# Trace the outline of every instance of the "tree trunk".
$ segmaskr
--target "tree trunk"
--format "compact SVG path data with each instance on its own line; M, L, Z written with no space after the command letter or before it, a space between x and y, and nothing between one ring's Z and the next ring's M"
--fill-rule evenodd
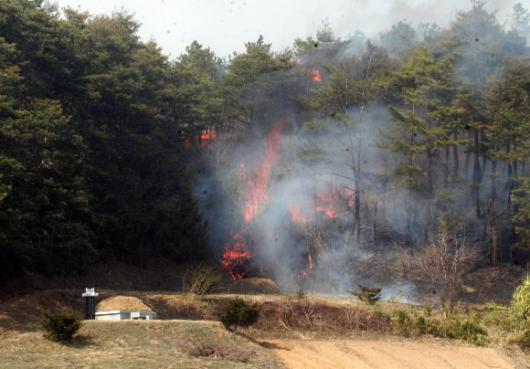
M448 187L449 175L449 166L450 154L450 150L448 146L446 148L445 157L444 176L444 189L447 189Z
M472 194L475 204L476 217L481 218L482 216L480 201L480 184L482 176L480 161L480 151L479 144L480 146L479 131L475 129L474 136L474 160L473 175Z
M354 184L355 189L354 194L354 206L355 238L358 243L360 241L361 229L361 216L360 212L361 206L361 189L360 191L361 183L361 157L360 159L361 153L360 142L358 142L357 158L356 163L354 163L355 167L354 174Z
M495 266L500 256L498 230L496 208L497 189L496 186L497 166L497 162L492 159L491 191L490 203L488 213L488 227L487 234L489 241L490 257L490 261L491 265Z
M460 162L459 156L458 145L454 144L452 148L453 150L453 175L454 179L458 178L459 174L459 160ZM455 142L458 138L458 134L456 131L453 136Z

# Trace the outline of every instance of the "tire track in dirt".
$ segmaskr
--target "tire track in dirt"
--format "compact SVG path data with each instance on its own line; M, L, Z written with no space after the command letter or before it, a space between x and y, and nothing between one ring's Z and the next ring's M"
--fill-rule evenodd
M273 341L273 350L288 369L426 369L515 369L509 360L491 348L461 347L455 345L417 342L367 341L342 340L318 341L284 340Z

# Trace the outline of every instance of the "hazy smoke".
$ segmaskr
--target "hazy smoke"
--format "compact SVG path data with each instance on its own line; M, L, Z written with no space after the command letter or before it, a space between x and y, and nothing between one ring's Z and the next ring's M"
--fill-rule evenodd
M411 282L400 281L395 265L403 248L411 249L429 242L431 225L435 223L435 200L425 198L392 179L402 159L381 145L389 138L384 135L394 123L388 112L388 106L371 106L367 111L356 108L344 113L347 119L334 119L300 113L289 96L306 94L312 84L319 82L312 79L311 68L320 68L325 62L340 63L351 57L360 59L366 55L367 45L364 35L358 33L349 40L319 45L319 49L299 58L295 73L306 80L293 87L283 86L276 91L255 91L250 95L268 103L267 112L259 123L261 128L247 131L249 137L242 137L237 145L217 140L209 149L210 167L200 177L196 188L210 226L212 247L221 255L224 248L233 241L233 236L241 227L245 205L249 189L240 176L242 163L248 176L253 176L266 151L265 137L276 120L284 117L289 123L282 133L277 159L272 166L266 185L269 200L259 210L256 217L248 225L248 246L253 256L252 274L264 273L277 281L284 290L302 289L334 294L348 294L362 286L383 286L382 298L411 302L416 301L419 292ZM477 90L493 77L499 78L503 56L514 52L488 23L473 22L465 23L460 20L444 31L431 26L412 28L403 23L378 42L391 45L390 55L396 58L404 58L409 50L421 43L428 37L457 37L466 45L457 61L455 83L464 80ZM452 198L440 211L456 215L468 224L477 223L467 181L453 183L445 189L445 195ZM390 7L394 18L423 19L439 8L441 15L451 7L444 3L400 3ZM460 177L469 179L472 171L472 152L461 152ZM360 237L356 236L353 199L357 188L360 192L361 222ZM490 162L482 162L482 182L491 181ZM485 44L501 51L495 58L487 56ZM358 64L352 63L352 75L359 75ZM497 197L507 196L507 189L501 190L499 185ZM478 195L483 202L489 194L484 191ZM436 162L434 170L439 172L444 164ZM282 80L283 76L266 76L275 81ZM326 83L325 68L321 68L323 83ZM401 34L411 34L400 44ZM499 162L498 174L506 170ZM353 169L356 164L361 166L360 174ZM470 234L471 239L479 239L478 235Z

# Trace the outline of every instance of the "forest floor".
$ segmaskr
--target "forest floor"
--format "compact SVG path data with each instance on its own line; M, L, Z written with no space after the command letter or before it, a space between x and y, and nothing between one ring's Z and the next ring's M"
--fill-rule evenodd
M388 325L394 311L405 311L413 317L423 313L423 307L393 303L380 303L375 306L369 306L351 298L335 298L323 296L255 295L242 297L259 303L261 307L260 319L254 327L233 333L227 331L215 320L218 305L235 295L223 294L200 296L170 292L100 290L102 298L121 295L138 297L158 313L162 320L142 322L87 322L74 342L68 345L61 345L45 339L39 323L45 311L67 306L81 311L82 305L78 290L53 290L30 293L0 301L0 368L28 369L55 368L199 368L244 368L251 369L286 368L290 369L391 368L404 369L435 368L464 368L468 369L509 368L521 369L530 367L529 356L509 343L509 337L502 336L495 327L495 321L503 312L489 313L484 305L469 305L462 307L462 314L490 314L481 319L488 326L488 341L484 347L475 347L463 341L411 335L403 338ZM433 310L430 316L439 317L441 312Z

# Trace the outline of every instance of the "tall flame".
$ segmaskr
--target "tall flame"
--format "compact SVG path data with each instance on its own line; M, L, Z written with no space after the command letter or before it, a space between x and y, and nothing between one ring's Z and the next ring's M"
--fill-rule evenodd
M246 196L246 201L244 207L244 221L248 224L253 221L261 209L267 205L270 200L268 192L268 184L273 164L277 161L281 144L281 134L286 124L286 120L280 120L272 129L266 139L266 150L264 158L252 177L247 175L244 163L241 164L241 179L247 186L249 190Z
M222 259L222 264L227 270L232 279L236 280L244 278L248 272L248 264L252 258L247 241L249 238L248 227L255 219L259 212L263 210L270 201L268 190L269 181L272 168L278 159L281 145L282 132L287 122L284 118L275 124L271 131L267 136L265 141L266 147L264 158L255 171L253 175L248 175L244 161L241 163L240 172L241 181L246 184L248 191L245 197L245 202L243 208L243 221L244 225L240 231L234 235L234 240L232 244L226 246Z

